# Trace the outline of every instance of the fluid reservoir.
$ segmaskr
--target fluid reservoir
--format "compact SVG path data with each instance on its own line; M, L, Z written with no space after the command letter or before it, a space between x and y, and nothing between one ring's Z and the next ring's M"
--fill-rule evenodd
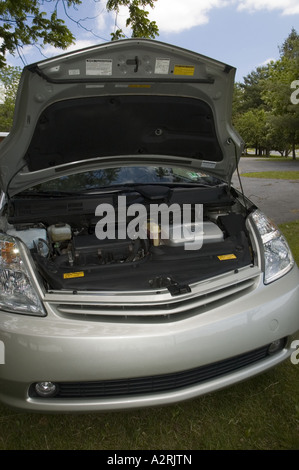
M71 228L68 224L62 223L57 223L59 224L55 224L48 227L48 234L52 242L58 242L70 240L72 235Z
M23 241L27 246L30 250L39 245L40 243L40 250L42 254L46 257L48 253L47 238L47 234L45 228L31 228L27 229L23 229L19 230L13 229L9 229L6 233L12 236L17 237Z
M147 228L149 233L150 239L154 240L153 241L153 245L155 246L159 246L160 242L160 233L161 231L159 225L155 223L150 221L147 225Z

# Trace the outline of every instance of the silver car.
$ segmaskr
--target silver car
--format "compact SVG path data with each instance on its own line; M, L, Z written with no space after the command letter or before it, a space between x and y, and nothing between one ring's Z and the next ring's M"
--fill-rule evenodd
M196 397L250 378L278 364L290 356L292 343L299 329L299 274L288 245L276 226L242 194L232 187L231 180L243 149L243 141L231 125L231 107L235 69L228 65L189 51L155 41L131 39L101 45L64 55L25 67L19 87L13 129L1 145L0 288L0 400L8 405L30 411L52 412L105 411L168 404Z

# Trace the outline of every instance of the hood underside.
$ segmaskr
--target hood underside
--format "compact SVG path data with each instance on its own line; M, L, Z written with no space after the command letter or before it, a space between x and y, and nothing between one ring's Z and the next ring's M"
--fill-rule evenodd
M222 63L189 51L155 41L130 39L106 44L64 55L26 67L23 72L17 99L13 129L3 143L0 151L1 183L4 190L13 195L37 183L87 168L117 164L146 163L172 163L205 170L229 182L241 153L242 141L231 125L231 107L235 69Z
M187 98L162 96L145 96L133 95L127 96L80 98L56 103L47 108L42 114L39 120L25 158L30 171L35 171L76 161L102 157L134 155L163 155L209 160L212 155L214 161L222 161L222 152L217 140L214 123L209 106L202 101Z

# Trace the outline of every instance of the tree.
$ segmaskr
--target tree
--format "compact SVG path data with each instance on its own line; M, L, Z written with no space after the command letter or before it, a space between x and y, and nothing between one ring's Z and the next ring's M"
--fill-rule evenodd
M127 27L131 27L132 31L132 37L155 38L158 34L158 27L155 21L149 21L148 16L149 12L145 10L145 7L149 6L150 8L154 8L154 3L158 0L108 0L106 7L108 11L114 11L117 15L120 7L124 6L128 7L129 13L129 17L127 18L126 25ZM112 40L116 40L125 37L122 29L118 28L115 32L111 34Z
M11 128L13 120L14 108L17 91L20 78L21 74L21 68L9 66L4 67L0 68L0 80L2 83L3 90L2 95L2 102L0 105L0 132L9 132Z
M253 108L257 109L261 108L265 109L266 105L263 99L262 95L264 88L264 82L268 79L269 75L269 66L267 65L265 66L260 66L244 77L244 83L241 83L240 86L243 90L243 110L246 111Z
M38 0L20 0L14 1L8 0L0 1L0 37L2 41L0 48L0 68L5 64L5 56L7 52L14 54L19 51L25 45L42 45L51 44L59 48L65 49L74 42L74 37L61 18L58 18L57 12L57 8L48 16L46 12L42 10L42 1ZM81 4L81 0L63 0L64 4L68 7Z
M245 142L245 148L251 147L255 147L255 149L261 153L263 148L268 148L269 144L267 137L268 132L267 113L262 109L257 110L251 109L248 112L242 113L235 117L234 122L235 127L241 135Z
M244 139L246 143L246 147L255 147L255 154L262 154L265 149L268 154L269 139L265 137L269 135L269 127L268 118L270 107L264 102L263 95L265 84L269 76L268 66L260 66L244 77L244 82L235 84L233 104L233 123Z
M299 142L299 103L292 96L296 98L299 93L294 88L298 88L299 54L299 36L293 28L291 33L279 49L280 59L262 67L258 67L244 78L244 83L236 83L233 106L233 122L236 128L244 138L248 145L256 146L256 153L266 150L267 154L270 149L277 150L288 155L291 148L293 159L296 159L296 146Z
M280 56L282 57L286 57L290 59L298 58L299 56L299 36L294 28L292 28L291 32L281 47L279 47Z
M287 137L289 145L291 146L293 159L296 159L296 146L299 142L299 107L297 103L293 103L290 98L292 93L291 84L298 79L299 63L299 36L293 28L291 32L280 49L280 59L269 66L269 76L264 88L263 99L271 107L272 113L275 118L273 121L276 125L277 131L282 125L284 129L284 133Z
M71 7L78 8L82 4L83 0L2 0L0 3L0 41L0 67L4 66L6 62L5 57L7 53L13 54L17 53L21 56L22 47L26 45L35 45L42 49L47 43L58 48L65 49L75 42L75 38L63 19L58 16L58 5L62 5L66 17L71 18L68 12ZM148 19L148 11L144 8L148 7L153 8L156 0L108 0L106 6L107 10L113 12L117 15L120 7L124 6L128 7L129 13L126 24L132 28L132 37L143 37L154 38L158 33L158 28L155 22ZM112 35L112 39L119 39L125 36L123 32L119 27ZM48 5L53 4L53 11L49 14L44 7L46 1Z

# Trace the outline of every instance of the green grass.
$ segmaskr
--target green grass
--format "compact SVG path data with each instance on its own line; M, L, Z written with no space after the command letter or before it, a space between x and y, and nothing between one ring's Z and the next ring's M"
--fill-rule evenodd
M205 450L232 449L236 450L259 449L266 450L299 449L299 365L294 365L288 360L270 371L247 381L218 392L172 406L113 413L72 415L55 415L24 413L0 405L0 450L44 450L49 449L60 450ZM296 260L299 264L299 221L280 225L289 242Z
M295 180L299 179L299 171L265 171L263 172L254 172L242 173L241 176L244 177L255 178L276 179L280 179Z
M177 405L126 412L80 415L63 415L23 414L5 407L0 407L0 450L48 450L180 450L259 449L266 450L299 449L299 367L287 362L264 374L240 384L218 392Z
M283 157L275 156L271 156L269 157L263 157L265 158L259 157L257 161L264 161L262 162L268 161L291 162L295 163L293 164L295 165L299 163L299 159L297 155L296 160L290 157Z
M237 386L184 403L172 406L127 412L81 415L55 415L21 414L3 407L1 411L0 426L0 449L66 450L154 450L261 449L299 449L298 427L299 409L298 405L299 383L299 368L288 362L271 371Z
M287 239L290 246L292 250L293 255L299 267L299 242L298 244L299 236L299 220L296 221L282 224L279 226L281 230Z
M293 160L292 156L290 155L287 157L279 155L281 154L270 153L269 157L261 155L256 155L254 149L248 149L248 153L249 151L251 153L244 154L243 153L242 158L253 158L258 159L261 161L284 161L284 162L288 161L299 162L299 149L296 150L296 160Z

